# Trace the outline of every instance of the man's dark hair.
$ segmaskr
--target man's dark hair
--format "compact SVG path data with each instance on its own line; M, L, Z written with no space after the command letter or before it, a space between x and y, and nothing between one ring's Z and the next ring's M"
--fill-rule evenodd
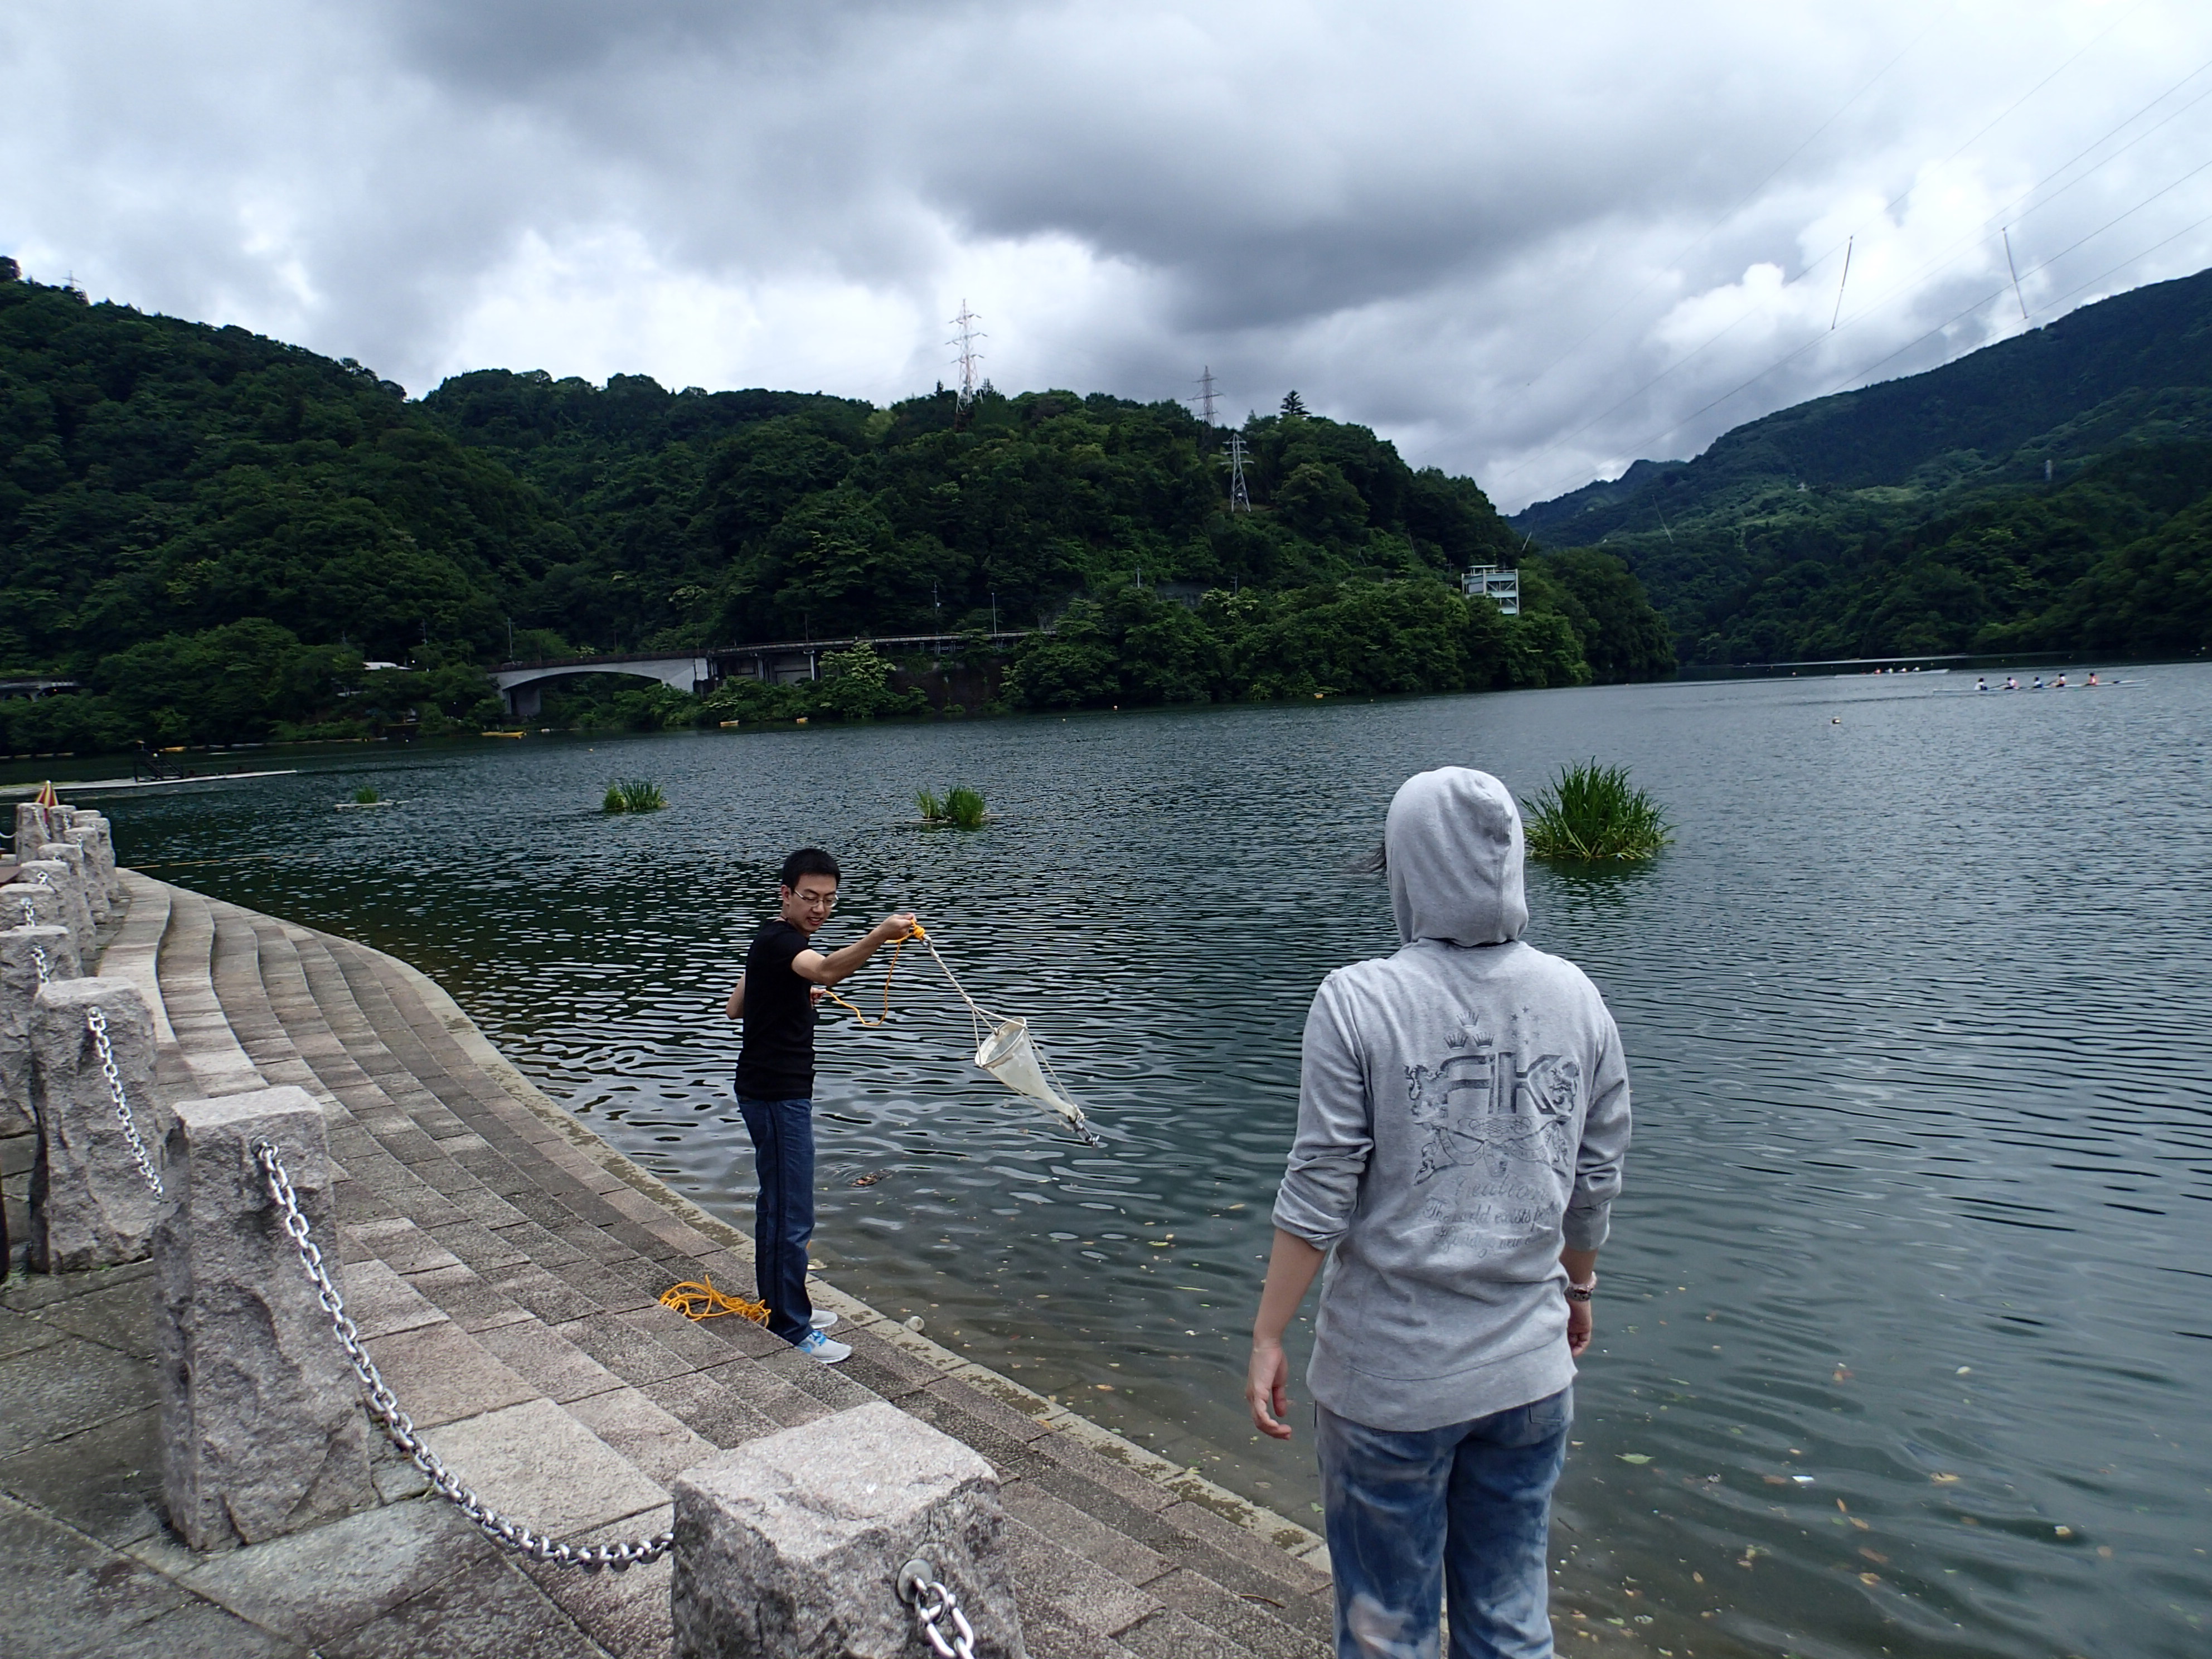
M784 887L795 890L798 880L803 876L810 874L826 875L834 881L841 880L840 867L833 856L824 850L816 848L805 848L791 854L783 863L780 880Z

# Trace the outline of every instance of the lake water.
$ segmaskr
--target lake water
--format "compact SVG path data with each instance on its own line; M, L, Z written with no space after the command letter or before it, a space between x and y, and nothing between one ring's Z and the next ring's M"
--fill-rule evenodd
M749 1226L750 1152L728 1096L735 1034L719 1010L787 849L828 844L848 872L831 945L892 908L915 908L978 999L1029 1014L1105 1140L1085 1148L967 1066L969 1023L924 957L901 965L888 1028L821 1030L819 1261L836 1282L977 1358L1270 1505L1314 1522L1310 1442L1257 1443L1238 1395L1272 1195L1294 1121L1297 1034L1322 974L1395 942L1380 880L1346 874L1405 775L1443 762L1483 765L1525 795L1568 759L1623 761L1669 808L1680 842L1648 869L1595 878L1531 868L1532 941L1583 963L1611 1000L1632 1062L1638 1128L1583 1376L1556 1549L1576 1603L1677 1655L2201 1656L2212 1651L2212 1123L2205 1084L2212 1053L2212 803L2205 778L2212 669L2135 669L2115 688L1978 696L1955 674L1718 684L900 726L547 738L422 750L315 750L296 778L108 803L126 858L176 882L383 946L436 975L526 1072L617 1146L718 1215ZM972 835L915 827L914 790L980 787L997 816ZM670 807L639 820L603 817L597 800L615 775L659 780ZM376 812L331 810L363 781L404 803ZM879 973L847 988L873 1012Z

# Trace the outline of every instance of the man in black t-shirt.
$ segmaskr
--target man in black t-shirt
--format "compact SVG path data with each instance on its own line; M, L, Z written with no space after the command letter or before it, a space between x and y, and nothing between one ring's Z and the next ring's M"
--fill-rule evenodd
M756 1209L756 1277L760 1296L769 1308L769 1329L818 1361L832 1364L849 1356L850 1347L825 1335L836 1316L813 1311L806 1289L807 1249L814 1224L814 1143L811 1120L814 1006L823 990L849 976L884 945L909 936L915 927L912 914L890 915L856 942L826 955L811 948L811 940L835 908L840 871L830 854L811 847L791 854L781 869L780 915L759 928L749 949L744 972L726 1006L728 1017L745 1020L735 1082L738 1103L755 1146L759 1189Z

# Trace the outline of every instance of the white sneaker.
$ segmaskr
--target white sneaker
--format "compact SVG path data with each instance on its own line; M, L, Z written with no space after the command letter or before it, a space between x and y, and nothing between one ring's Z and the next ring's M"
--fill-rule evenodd
M811 1328L817 1331L827 1331L835 1328L839 1322L839 1314L825 1310L815 1310L811 1316Z
M832 1340L817 1329L810 1331L801 1341L795 1345L799 1352L820 1363L830 1365L839 1363L850 1357L852 1350L849 1346Z

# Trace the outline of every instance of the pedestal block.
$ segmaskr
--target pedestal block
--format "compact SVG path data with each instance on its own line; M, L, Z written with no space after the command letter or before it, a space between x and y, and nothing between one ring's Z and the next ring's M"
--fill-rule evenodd
M1001 1540L1002 1516L994 1471L975 1450L887 1402L876 1401L748 1443L679 1476L676 1483L672 1605L675 1659L929 1659L930 1650L896 1585L901 1568L912 1559L927 1559L974 1626L977 1659L1025 1659L1020 1622Z
M166 1507L173 1528L196 1551L258 1542L372 1504L366 1422L356 1380L271 1201L252 1148L263 1139L275 1143L334 1283L341 1278L327 1141L321 1111L302 1089L288 1086L178 1103L169 1136L165 1177L173 1198L154 1239L159 1288Z
M109 920L110 908L106 887L82 843L71 838L73 831L64 831L62 836L39 848L37 856L41 860L58 860L70 866L88 907L88 918L95 926Z
M30 1029L32 1004L44 980L79 978L82 969L72 935L64 926L0 927L0 1134L31 1132L36 1126L31 1089ZM0 923L10 918L11 908L0 902ZM43 954L46 973L40 975L39 957Z
M0 889L0 913L12 902L20 915L22 903L36 902L38 890L44 889L58 896L60 919L75 937L81 958L89 957L94 948L94 927L89 906L84 896L81 878L69 860L52 859L19 860L17 880Z
M29 801L15 804L13 845L19 859L28 857L36 848L53 839L58 826L49 810Z
M78 822L62 838L83 848L87 880L106 896L111 911L120 902L122 895L113 861L110 836L104 822L82 814Z
M136 1127L158 1176L168 1115L154 1097L155 1041L152 1018L137 986L117 980L70 978L51 980L33 996L28 1024L33 1108L39 1136L30 1184L29 1263L36 1272L84 1271L147 1256L163 1199L149 1188L118 1115L88 1017L98 1010Z

